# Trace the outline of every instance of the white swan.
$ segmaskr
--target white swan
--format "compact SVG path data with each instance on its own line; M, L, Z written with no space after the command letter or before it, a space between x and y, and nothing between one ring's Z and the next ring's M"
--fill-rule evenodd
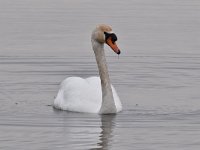
M105 55L104 48L104 43L108 44L112 48L115 53L120 54L120 51L116 44L117 38L115 34L112 31L111 27L107 25L98 25L92 33L91 40L93 49L96 57L96 61L98 66L100 78L98 77L90 77L85 79L77 77L71 77L67 78L61 83L60 88L56 97L54 101L54 108L65 110L77 112L86 112L90 113L109 114L113 114L118 112L122 110L121 102L113 86L111 85L108 72Z

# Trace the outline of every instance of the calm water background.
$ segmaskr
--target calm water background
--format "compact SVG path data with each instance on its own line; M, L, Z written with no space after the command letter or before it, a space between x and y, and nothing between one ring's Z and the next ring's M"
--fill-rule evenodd
M30 0L0 0L0 150L34 150L38 149L45 150L57 149L55 150L96 149L130 150L134 149L149 150L198 150L200 146L200 30L200 0L125 0L121 1L107 0ZM122 51L119 58L106 46L107 59L112 83L116 88L123 104L123 112L113 116L102 116L95 114L72 113L54 110L51 105L59 87L59 83L67 77L72 76L88 77L98 75L97 67L91 47L90 38L91 30L99 23L104 23L112 25L119 39L118 44Z

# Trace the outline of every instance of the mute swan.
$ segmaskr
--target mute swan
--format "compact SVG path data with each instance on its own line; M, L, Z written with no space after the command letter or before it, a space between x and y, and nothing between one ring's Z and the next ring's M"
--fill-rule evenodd
M103 114L114 114L122 110L121 102L113 86L111 85L108 72L105 55L104 48L104 42L111 47L115 53L120 54L120 51L116 44L117 37L112 31L111 27L107 25L98 25L93 31L91 37L92 46L94 51L99 72L100 77L90 77L85 79L78 77L71 77L67 78L60 84L60 88L56 97L53 104L55 108L63 110L78 112L96 113Z

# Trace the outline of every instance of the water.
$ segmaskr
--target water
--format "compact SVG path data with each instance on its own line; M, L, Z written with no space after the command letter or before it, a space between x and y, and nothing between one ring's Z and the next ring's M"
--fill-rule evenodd
M200 38L199 26L200 10L200 4L198 0L167 1L153 0L127 1L117 2L112 0L108 1L77 0L73 1L65 0L46 0L42 1L36 0L20 0L16 2L9 0L0 0L0 85L0 150L25 149L68 149L72 150L79 149L111 149L115 150L126 149L145 149L196 150L200 148L200 96L199 92L200 86ZM90 34L95 25L101 22L111 24L119 38L118 44L122 52L119 58L106 46L106 52L111 80L117 91L123 104L123 112L116 115L105 115L73 113L53 109L51 105L59 87L59 83L67 77L72 76L88 77L98 75L95 59L91 49Z

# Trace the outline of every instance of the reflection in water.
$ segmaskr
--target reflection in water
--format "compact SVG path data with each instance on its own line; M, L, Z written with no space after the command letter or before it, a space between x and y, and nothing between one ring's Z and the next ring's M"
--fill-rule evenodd
M112 140L113 134L112 134L115 124L115 119L116 115L102 115L101 118L101 123L102 123L101 127L102 131L101 130L99 138L100 142L99 141L98 146L101 146L97 149L101 149L106 150L110 148L108 147L111 147Z
M65 147L72 149L80 149L101 150L107 150L111 149L114 145L113 146L114 133L113 133L116 123L116 115L112 114L108 115L102 115L82 113L77 113L66 111L62 111L53 108L53 112L58 115L55 117L59 120L61 129L60 135L59 135L63 141L67 146ZM82 141L82 143L79 142Z

